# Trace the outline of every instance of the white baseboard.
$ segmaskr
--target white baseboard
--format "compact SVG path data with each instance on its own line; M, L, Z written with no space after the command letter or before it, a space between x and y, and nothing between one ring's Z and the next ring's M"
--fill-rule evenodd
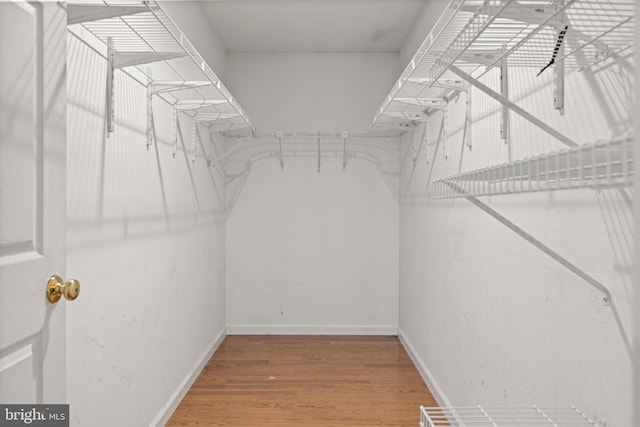
M226 335L226 329L223 329L214 340L210 346L200 357L193 366L165 404L150 424L150 426L156 427L165 425L173 414L193 384L224 339Z
M395 336L397 333L397 325L362 326L360 325L340 325L322 326L300 325L227 325L227 335L388 335Z
M413 362L427 386L433 395L440 407L452 407L451 403L445 394L443 390L439 385L430 371L418 355L415 349L401 328L399 326L397 336Z

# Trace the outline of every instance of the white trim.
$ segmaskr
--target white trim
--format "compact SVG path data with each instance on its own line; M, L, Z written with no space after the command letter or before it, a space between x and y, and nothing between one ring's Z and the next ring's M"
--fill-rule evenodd
M423 380L434 397L440 407L452 407L451 403L445 394L443 390L438 384L433 375L421 359L413 346L402 329L398 326L398 332L397 336L419 372Z
M149 426L164 426L173 414L193 384L226 336L226 329L223 329L214 340L210 347L203 353L164 405Z
M365 325L337 325L323 326L301 325L228 325L227 330L227 335L388 335L395 336L397 333L397 325L392 325L367 326Z

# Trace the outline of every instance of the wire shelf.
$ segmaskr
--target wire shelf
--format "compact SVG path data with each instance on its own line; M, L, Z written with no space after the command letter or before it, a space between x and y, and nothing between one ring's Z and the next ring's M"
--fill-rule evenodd
M226 164L232 161L250 161L268 157L315 157L319 155L323 158L361 158L369 160L379 166L393 164L393 173L398 174L398 165L399 150L396 136L370 136L365 133L352 133L343 138L340 133L324 132L283 132L280 136L272 132L258 132L255 136L247 137L227 137L229 148L219 160Z
M375 115L372 126L396 126L413 121L411 114L425 111L409 105L401 99L442 97L442 81L450 76L449 67L453 65L474 70L480 67L487 69L505 64L517 67L532 67L541 70L550 63L562 31L567 30L562 39L562 48L554 59L553 67L561 62L565 68L584 69L630 51L634 45L635 9L634 0L530 0L526 1L506 0L452 0L403 72Z
M159 4L154 0L149 0L142 3L124 3L117 1L105 1L100 7L108 6L114 8L146 6L146 11L131 14L87 21L73 25L80 26L107 45L110 38L114 50L120 54L135 53L158 53L175 54L173 58L133 66L151 82L175 82L179 83L198 82L195 86L170 92L177 104L183 101L220 101L191 111L195 120L210 122L213 130L218 131L251 127L251 122L241 107L217 76ZM68 7L75 7L72 2Z
M435 199L454 198L472 196L482 196L581 188L612 188L633 186L634 177L634 157L635 139L631 136L622 138L589 144L489 167L439 179L433 182L430 191L430 196Z
M420 407L420 427L438 427L442 426L459 427L469 426L480 427L484 426L491 427L538 427L542 426L565 427L600 427L598 423L587 416L576 408L539 408L535 406L529 407L483 407L479 405L475 407Z

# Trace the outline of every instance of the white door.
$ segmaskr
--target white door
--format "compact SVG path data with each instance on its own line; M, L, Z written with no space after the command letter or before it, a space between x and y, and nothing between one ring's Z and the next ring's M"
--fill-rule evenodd
M0 404L66 403L66 377L65 354L66 343L65 306L68 302L64 298L56 304L49 303L44 295L48 277L53 274L65 275L66 182L66 87L65 83L66 41L66 10L59 2L36 3L0 1Z

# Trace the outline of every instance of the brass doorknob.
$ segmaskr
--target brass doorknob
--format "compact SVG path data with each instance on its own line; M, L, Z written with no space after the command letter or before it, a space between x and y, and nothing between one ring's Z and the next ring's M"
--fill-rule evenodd
M60 276L56 275L52 275L48 280L47 285L47 290L46 292L48 301L52 303L58 302L64 294L65 299L72 301L78 297L80 290L80 285L77 280L73 279L64 282Z

